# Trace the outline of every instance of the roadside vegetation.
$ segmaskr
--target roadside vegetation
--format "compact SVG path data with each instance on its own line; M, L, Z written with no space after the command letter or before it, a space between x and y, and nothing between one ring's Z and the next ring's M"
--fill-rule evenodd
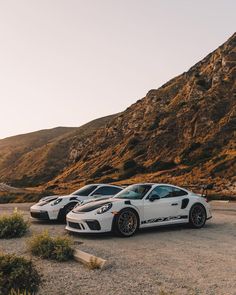
M10 254L6 254L0 253L0 295L26 295L35 294L37 291L40 284L41 280L40 276L37 270L33 264L32 261L21 257Z
M43 233L36 235L33 236L29 241L29 247L30 251L33 255L38 256L44 259L47 259L56 260L60 262L67 261L73 259L74 250L73 246L73 242L70 238L65 236L51 237L47 231L44 231Z
M0 192L0 204L15 203L22 203L33 202L37 202L43 197L54 194L53 193L53 192L49 190L45 190L39 193L32 192L30 193L12 193Z
M25 235L29 227L29 223L26 221L24 219L22 214L16 210L10 215L4 215L0 217L0 238L17 238L21 237Z

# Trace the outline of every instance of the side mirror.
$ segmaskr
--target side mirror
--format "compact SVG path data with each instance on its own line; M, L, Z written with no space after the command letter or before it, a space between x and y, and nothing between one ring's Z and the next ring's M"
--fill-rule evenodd
M149 201L152 202L161 198L160 197L158 194L154 194L149 197Z

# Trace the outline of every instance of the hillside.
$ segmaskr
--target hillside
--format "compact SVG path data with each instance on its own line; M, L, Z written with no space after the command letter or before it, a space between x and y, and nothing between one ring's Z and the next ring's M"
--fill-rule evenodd
M236 56L236 32L228 41L184 73L174 78L158 89L150 90L145 97L139 100L128 108L122 113L93 121L79 128L57 128L0 140L0 182L7 182L15 186L33 186L42 185L42 188L54 188L56 192L62 192L74 189L82 184L90 182L100 182L131 183L141 181L161 181L179 184L188 184L212 182L216 183L221 193L223 189L228 193L236 195Z
M228 41L184 73L173 79L158 89L150 90L144 98L138 101L121 114L109 122L106 127L99 130L91 137L85 138L74 143L73 150L77 158L76 163L71 163L69 167L51 183L56 184L64 190L70 186L74 187L81 183L96 181L130 182L139 181L167 181L180 184L214 182L235 193L236 169L236 81L236 33Z
M60 173L70 160L68 156L69 151L75 139L77 140L88 136L96 130L105 125L114 116L108 116L106 117L94 120L78 128L59 127L51 129L39 131L21 135L15 136L0 140L0 182L6 182L18 187L31 186L36 186L47 182Z

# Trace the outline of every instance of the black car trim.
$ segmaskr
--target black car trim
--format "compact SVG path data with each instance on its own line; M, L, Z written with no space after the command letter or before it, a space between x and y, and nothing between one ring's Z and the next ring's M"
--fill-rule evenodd
M141 224L145 224L154 223L163 222L172 220L187 219L188 217L188 215L180 215L176 216L172 216L166 217L155 218L147 220L142 221Z
M182 200L181 209L185 209L188 205L189 203L189 199L187 198L185 198Z
M32 211L30 212L31 216L31 217L42 220L48 220L50 219L47 211L43 211L39 212Z
M99 201L97 202L100 202L95 204L93 203L88 203L81 206L77 207L72 211L75 213L85 213L90 212L94 210L98 209L103 206L112 202L106 200L106 201L103 202Z

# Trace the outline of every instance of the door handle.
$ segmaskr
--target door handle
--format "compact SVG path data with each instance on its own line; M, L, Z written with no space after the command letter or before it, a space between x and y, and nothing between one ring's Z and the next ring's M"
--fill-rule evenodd
M177 206L179 204L177 203L172 203L171 206Z

